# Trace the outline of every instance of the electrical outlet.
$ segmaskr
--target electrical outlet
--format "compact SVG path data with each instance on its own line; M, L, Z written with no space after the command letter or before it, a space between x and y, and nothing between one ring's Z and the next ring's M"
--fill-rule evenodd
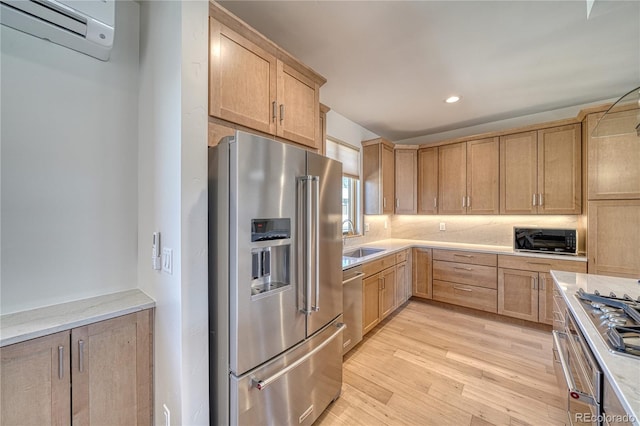
M365 232L369 232L370 230L370 225L369 223L365 223Z
M442 223L439 223L439 230L442 231L446 231L446 224L444 222L440 222Z
M172 249L168 248L163 248L162 251L162 270L168 274L172 274L173 261L172 256Z
M387 229L388 227L388 223L386 219L384 222L384 229Z

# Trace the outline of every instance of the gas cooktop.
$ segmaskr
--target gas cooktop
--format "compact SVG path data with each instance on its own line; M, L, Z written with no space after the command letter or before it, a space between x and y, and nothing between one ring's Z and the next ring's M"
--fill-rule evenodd
M575 294L586 313L612 352L619 354L640 358L640 296L635 299L626 294L620 297L613 293L602 295L597 290L592 293L587 293L582 288Z

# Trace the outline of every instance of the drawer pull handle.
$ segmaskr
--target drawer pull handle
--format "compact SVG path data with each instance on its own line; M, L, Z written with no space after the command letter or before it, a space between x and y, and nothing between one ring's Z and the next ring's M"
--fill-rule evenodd
M469 255L459 254L455 253L457 254L454 254L454 257L462 257L467 258L471 258L475 257L473 255Z
M62 346L58 346L58 370L59 368L58 375L59 379L63 379L64 375L64 347Z
M472 289L464 288L456 286L452 287L456 290L464 291L468 292L472 292L473 291Z
M459 270L471 271L473 270L472 268L460 267L454 267L454 269Z
M530 261L526 263L533 265L538 265L547 266L551 267L551 264L547 263L539 262L530 262Z

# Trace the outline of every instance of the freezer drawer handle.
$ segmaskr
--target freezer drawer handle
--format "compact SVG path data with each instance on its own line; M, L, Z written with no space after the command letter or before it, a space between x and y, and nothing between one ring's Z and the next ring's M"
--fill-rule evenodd
M256 378L252 378L251 381L252 386L259 390L263 390L281 377L305 362L314 355L330 343L341 333L346 329L346 325L343 323L337 323L337 330L328 338L310 352L278 372L264 380L261 380Z

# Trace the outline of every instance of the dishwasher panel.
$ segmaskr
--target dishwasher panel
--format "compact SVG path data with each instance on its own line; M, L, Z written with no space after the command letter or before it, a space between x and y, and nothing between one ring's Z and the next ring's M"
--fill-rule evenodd
M363 336L362 331L363 327L362 312L362 279L364 275L361 265L343 271L343 313L344 322L347 327L343 336L343 356L362 340Z

